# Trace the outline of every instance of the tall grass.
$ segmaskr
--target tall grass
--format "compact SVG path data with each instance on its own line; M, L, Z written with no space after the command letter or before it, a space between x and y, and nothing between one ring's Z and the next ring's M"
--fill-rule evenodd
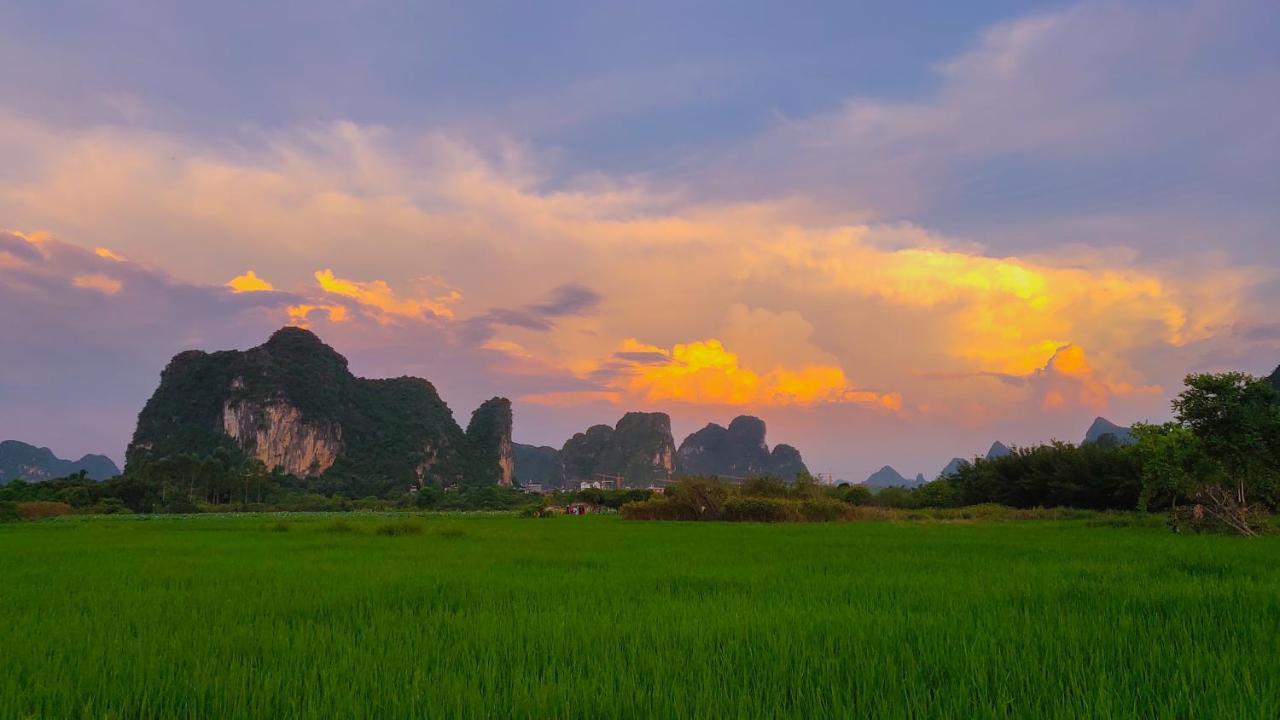
M67 518L0 528L0 717L243 718L424 717L630 718L774 717L1208 717L1272 719L1280 715L1280 538L1180 537L1149 527L1086 527L1088 521L810 524L630 523L614 518L453 518L441 529L391 540L376 534L387 518L350 518L355 532L327 532L334 518L290 515L290 532L264 533L262 518L202 517L164 520Z

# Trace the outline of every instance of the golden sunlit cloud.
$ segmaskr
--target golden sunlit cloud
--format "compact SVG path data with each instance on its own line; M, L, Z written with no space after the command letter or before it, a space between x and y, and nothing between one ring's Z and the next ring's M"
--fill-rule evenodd
M50 234L46 231L34 231L29 233L25 233L20 231L10 231L16 236L34 245L40 245L50 238Z
M858 403L939 417L1015 418L1032 406L1096 407L1106 399L1143 394L1156 381L1169 383L1170 357L1192 342L1231 343L1227 329L1267 316L1250 298L1250 289L1267 278L1263 267L1232 265L1227 256L1144 257L1108 248L1041 248L1036 255L999 255L908 223L860 225L803 197L709 204L673 191L613 177L548 189L522 147L497 155L443 132L422 136L348 123L276 134L261 153L234 155L188 146L181 137L105 130L76 137L74 143L38 124L12 121L0 133L0 147L36 147L41 160L24 191L0 197L0 209L26 227L87 226L126 255L152 257L191 282L230 277L251 263L265 277L284 277L298 267L321 268L309 293L287 299L292 323L327 317L336 321L399 324L476 319L488 308L529 308L547 288L573 283L588 285L604 299L590 313L538 316L541 323L497 323L476 339L501 374L565 373L627 402L671 400L768 404ZM216 272L155 232L176 222L196 241L222 244ZM660 341L651 362L620 363L612 354L631 336ZM371 282L340 277L342 256L356 237L369 239L356 271ZM449 285L440 290L415 277L422 268L447 268ZM1072 350L1051 361L1066 346L1088 349L1088 373L1078 372ZM242 287L261 289L262 276L245 273ZM463 314L458 290L467 293L472 317Z
M85 289L91 289L109 295L113 295L119 292L122 287L122 283L118 280L102 274L87 274L74 277L72 283L75 287Z
M1059 410L1071 407L1083 407L1103 411L1114 397L1141 394L1157 394L1163 391L1161 387L1152 385L1137 386L1121 382L1109 382L1101 377L1090 363L1083 348L1077 345L1066 345L1057 349L1042 369L1032 375L1032 385L1041 388L1041 407L1046 410Z
M253 292L268 292L274 290L273 284L257 276L253 270L248 270L247 272L228 281L225 285L230 288L236 293Z
M343 322L347 320L347 308L340 305L321 305L299 304L286 307L290 324L304 328L309 326L309 316L312 312L319 311L326 312L330 322Z
M98 257L118 262L124 262L126 258L104 247L97 247L94 252Z
M673 401L697 404L748 406L807 405L823 403L861 403L878 405L895 411L902 409L901 395L888 395L851 387L842 369L836 366L812 365L797 368L777 367L763 373L743 366L738 355L726 348L719 339L709 339L676 345L670 350L628 339L615 357L635 359L606 381L625 395L650 402Z
M325 292L354 299L361 304L382 311L378 321L387 322L391 315L411 319L422 319L427 314L443 318L452 318L454 314L449 305L461 299L461 294L454 289L439 298L398 298L388 284L383 281L359 282L336 277L332 270L327 269L315 272L315 278Z

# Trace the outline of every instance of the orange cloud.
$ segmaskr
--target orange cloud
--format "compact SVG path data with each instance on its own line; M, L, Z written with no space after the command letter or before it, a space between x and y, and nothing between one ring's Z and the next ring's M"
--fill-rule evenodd
M779 366L765 372L742 366L739 355L726 348L720 340L711 338L677 345L669 350L627 339L617 357L644 359L629 365L607 381L627 395L642 398L648 402L675 401L699 404L732 405L810 405L824 403L856 403L875 404L895 411L902 410L902 397L896 394L888 395L852 387L839 366L814 364L795 368Z
M315 278L325 292L354 299L362 305L373 308L381 312L380 322L387 322L394 316L413 319L421 319L427 314L444 318L452 318L454 314L449 305L461 299L461 294L454 289L439 298L399 298L385 281L359 282L336 277L332 270L326 269L315 273Z
M230 288L236 293L251 292L268 292L274 290L273 284L257 276L253 270L248 270L247 272L228 281L225 285Z
M300 304L287 307L290 324L300 327L308 327L310 313L317 311L327 312L330 322L344 322L347 318L347 308L340 305L322 305Z
M95 250L95 254L99 257L117 262L124 262L126 258L104 247L97 247Z
M122 283L118 280L102 274L87 274L74 277L72 283L76 288L91 289L107 295L113 295L119 292L122 288Z
M1057 410L1075 406L1101 410L1107 406L1113 397L1140 394L1159 394L1163 389L1153 385L1136 386L1129 383L1108 381L1091 364L1083 348L1071 343L1057 349L1042 369L1036 371L1031 378L1032 386L1038 388L1041 396L1040 405L1044 410Z

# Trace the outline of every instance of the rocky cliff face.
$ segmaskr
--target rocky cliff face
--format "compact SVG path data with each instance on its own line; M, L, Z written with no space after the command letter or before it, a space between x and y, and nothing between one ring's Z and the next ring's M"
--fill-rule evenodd
M341 426L333 422L307 422L303 418L300 410L283 399L256 402L229 399L223 404L223 430L246 455L258 459L268 468L280 467L287 473L300 477L318 476L328 471L342 451Z
M95 480L104 480L119 474L119 470L112 460L102 455L86 455L76 461L67 460L57 457L48 447L38 447L19 441L7 440L0 442L0 485L18 479L30 481L40 481L65 477L84 470L88 478Z
M127 468L186 453L205 457L220 448L251 457L300 477L323 476L327 487L338 489L357 482L361 492L398 493L413 485L455 486L460 484L510 481L513 464L510 439L510 404L497 397L478 412L485 430L468 439L431 383L418 378L364 379L351 375L345 359L307 330L284 327L262 345L246 351L186 352L176 355L162 373L160 385L141 413L127 456ZM478 475L476 458L490 452L494 460L492 474Z
M677 456L677 473L687 475L713 475L733 477L750 477L768 475L790 480L807 471L799 452L790 445L780 444L770 451L766 442L766 426L763 420L752 416L738 416L726 427L713 423L690 435L681 443Z
M515 472L514 447L512 439L513 418L511 403L507 398L495 397L482 404L473 414L465 434L473 451L473 479L480 484L495 484L511 487Z
M597 425L575 435L566 442L560 453L566 479L572 481L590 480L597 475L621 475L628 486L643 486L655 480L670 478L674 472L676 451L670 428L670 417L664 413L648 413L632 412L626 414L615 426Z

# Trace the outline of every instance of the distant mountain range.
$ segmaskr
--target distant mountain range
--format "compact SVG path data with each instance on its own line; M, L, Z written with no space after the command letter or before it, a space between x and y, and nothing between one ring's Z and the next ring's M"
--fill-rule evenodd
M1120 426L1102 417L1097 417L1087 431L1082 444L1087 444L1101 442L1110 442L1121 445L1128 445L1136 442L1129 428Z
M596 425L570 438L561 449L517 444L515 448L515 477L521 485L537 484L550 488L571 487L602 475L621 476L630 486L643 486L655 480L688 475L714 475L726 477L772 476L790 480L807 469L798 450L790 445L780 444L770 449L766 442L765 421L752 416L738 416L726 427L712 423L686 437L677 450L671 434L670 419L665 413L630 412L623 416L616 426Z
M862 484L866 487L880 489L891 487L900 487L909 488L925 484L927 481L923 474L918 474L914 480L907 479L891 466L886 466L871 474Z
M1129 428L1118 425L1102 417L1097 417L1086 432L1083 444L1108 441L1123 445L1135 442ZM910 487L924 483L923 476L918 474L916 481L908 480L891 467L887 466L872 474L863 484L872 488L894 487ZM1012 450L1002 442L996 440L990 447L984 457L988 462L1011 454ZM972 461L957 457L951 460L936 477L943 478L956 474L962 467ZM1280 387L1280 368L1270 379Z
M39 447L15 440L0 441L0 485L18 479L37 481L66 477L84 470L89 478L96 480L104 480L119 474L119 469L111 459L102 455L88 454L75 461L58 458L48 447Z

